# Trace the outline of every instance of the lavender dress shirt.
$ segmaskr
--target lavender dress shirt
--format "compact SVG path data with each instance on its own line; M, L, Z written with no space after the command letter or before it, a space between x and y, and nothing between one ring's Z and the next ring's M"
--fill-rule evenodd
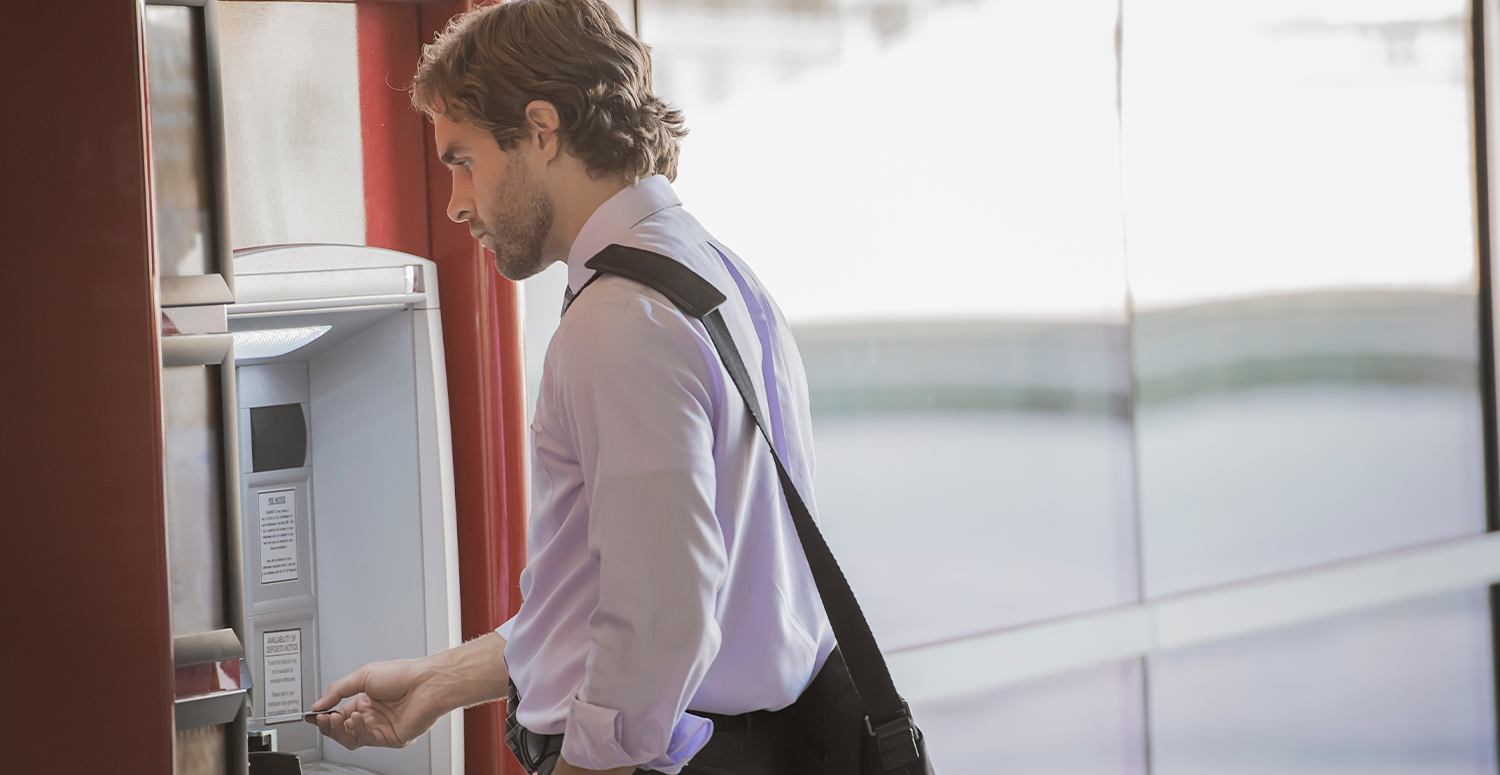
M563 758L593 770L633 765L675 774L710 739L713 724L687 709L724 714L783 708L796 700L836 644L779 487L774 463L702 326L654 291L624 278L606 275L577 297L548 345L534 418L528 564L520 579L524 601L516 616L498 630L508 641L505 658L521 697L517 720L535 733L565 733ZM593 274L584 263L611 242L656 252L682 262L726 294L722 315L757 384L778 450L813 512L813 452L805 373L782 314L750 269L685 212L664 176L654 176L616 194L588 219L568 255L569 288L576 292Z

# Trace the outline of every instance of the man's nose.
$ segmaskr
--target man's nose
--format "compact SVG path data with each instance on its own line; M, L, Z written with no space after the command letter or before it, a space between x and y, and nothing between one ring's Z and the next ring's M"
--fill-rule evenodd
M447 214L450 219L458 224L467 221L470 216L470 210L465 206L458 202L457 192L456 191L450 200L447 210Z
M472 201L467 192L458 180L455 180L452 189L447 209L447 215L453 222L460 223L468 221L472 214Z

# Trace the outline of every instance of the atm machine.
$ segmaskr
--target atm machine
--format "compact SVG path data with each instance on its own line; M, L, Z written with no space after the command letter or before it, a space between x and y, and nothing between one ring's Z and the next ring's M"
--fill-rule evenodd
M163 308L163 367L174 622L184 622L176 642L179 772L242 773L247 737L297 755L306 774L455 775L463 771L462 710L451 714L408 748L346 750L301 719L329 682L369 662L429 655L461 643L455 511L445 374L435 264L419 257L364 246L298 245L240 250L233 259L235 303Z
M296 245L245 250L235 253L236 301L226 309L234 344L246 664L253 683L248 731L269 731L275 750L297 752L306 772L319 772L318 760L357 766L386 775L445 775L462 772L462 714L456 711L408 748L345 750L302 720L302 713L331 681L373 661L420 656L451 648L461 642L455 514L446 389L435 266L431 261L389 250L343 245Z
M153 254L158 282L167 556L175 673L176 769L180 775L246 775L251 741L299 757L304 773L455 775L463 772L463 714L456 711L408 748L347 751L300 719L329 683L368 662L428 655L460 644L460 621L455 514L446 385L435 264L415 256L359 245L286 245L230 252L223 115L217 75L217 0L146 0L143 16L151 167Z

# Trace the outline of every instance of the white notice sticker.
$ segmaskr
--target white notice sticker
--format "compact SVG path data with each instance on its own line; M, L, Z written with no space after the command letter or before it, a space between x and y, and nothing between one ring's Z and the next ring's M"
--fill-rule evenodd
M264 585L276 582L293 581L298 579L295 490L281 490L258 493L261 554L260 559L260 583Z
M291 720L299 720L303 710L300 641L301 629L287 630L263 633L265 700L264 716L271 717L286 715L294 716Z

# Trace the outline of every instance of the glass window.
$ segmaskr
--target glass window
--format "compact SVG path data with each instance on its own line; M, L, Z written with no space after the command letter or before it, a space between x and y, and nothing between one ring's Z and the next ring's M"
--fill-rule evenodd
M1329 775L1490 774L1497 769L1489 613L1484 589L1461 592L1159 655L1149 661L1152 772L1156 775Z
M209 160L205 52L201 9L179 6L146 6L144 15L149 103L155 249L158 277L201 275L218 271L218 244L214 226L213 178Z
M945 775L991 775L995 773L1026 773L1030 775L1146 775L1144 707L1141 662L1132 660L986 691L915 704L912 712L926 738L933 766Z
M220 2L219 25L226 128L231 240L233 248L292 243L365 244L365 220L355 4L347 3L295 2Z
M640 10L643 39L653 47L657 91L685 112L688 127L676 189L690 212L749 263L777 299L796 336L808 371L817 455L815 497L822 524L884 648L903 647L1131 601L1136 595L1131 447L1125 408L1128 382L1114 44L1118 6L1111 0L1064 4L994 0L953 4L920 1L872 3L642 0Z
M1467 55L1467 4L1458 0L1403 0L1374 4L1340 0L1210 3L1193 0L1128 0L1123 13L1123 140L1138 406L1137 423L1145 584L1148 595L1169 594L1484 530L1480 407L1477 389L1477 315Z

